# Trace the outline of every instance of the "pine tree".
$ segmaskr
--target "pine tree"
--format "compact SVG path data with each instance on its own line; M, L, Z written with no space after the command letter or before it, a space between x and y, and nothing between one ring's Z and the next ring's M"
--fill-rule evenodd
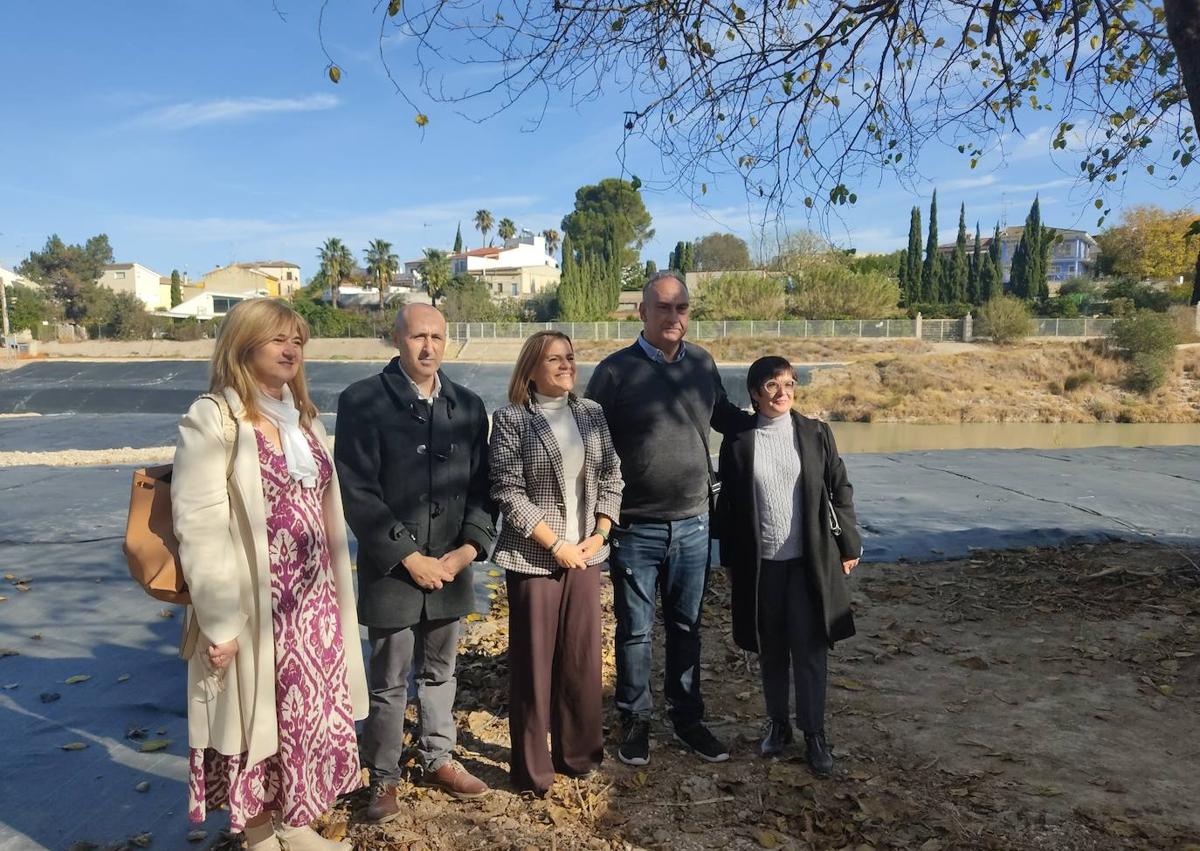
M910 305L920 302L923 294L922 277L921 242L921 214L918 206L914 206L911 211L909 236L907 252L907 273L905 279L908 285L906 292L906 303Z
M979 279L982 260L982 248L980 227L978 221L977 222L973 252L970 258L966 297L970 304L980 304L979 291Z
M985 304L995 296L999 294L999 269L993 264L990 252L985 252L982 256L980 263L977 288L978 304Z
M930 211L930 219L924 264L922 268L921 301L925 303L937 303L940 298L941 260L938 250L937 195L935 190L933 194Z
M463 241L461 231L461 222L459 222L454 243L453 250L454 253L461 253L463 249Z
M960 216L955 246L950 265L943 277L943 301L950 303L964 301L969 273L967 258L967 235L965 221L965 204L961 204L960 209Z

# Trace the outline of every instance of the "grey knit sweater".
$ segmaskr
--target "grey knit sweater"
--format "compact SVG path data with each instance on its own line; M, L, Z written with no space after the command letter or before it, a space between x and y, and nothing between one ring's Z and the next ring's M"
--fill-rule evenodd
M801 464L797 440L791 416L785 415L771 419L759 413L754 438L754 491L759 520L761 546L760 555L762 559L783 560L799 558L802 552L800 523L801 511L801 496L800 485Z

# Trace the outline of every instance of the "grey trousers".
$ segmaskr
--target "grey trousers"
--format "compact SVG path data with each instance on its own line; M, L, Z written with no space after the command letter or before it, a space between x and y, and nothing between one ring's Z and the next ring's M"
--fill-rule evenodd
M789 680L795 683L795 722L801 730L809 733L823 730L826 698L828 644L821 605L815 594L806 563L801 559L777 561L763 559L760 566L759 606L760 664L766 708L770 719L786 721L789 715Z
M456 690L455 667L460 624L458 618L421 622L410 627L395 629L368 628L370 655L368 666L369 693L369 713L363 728L360 747L363 764L369 769L372 784L385 784L399 780L404 751L404 719L408 697L410 673L415 672L416 697L418 709L417 754L426 771L435 771L451 759L456 743L456 729L452 711Z

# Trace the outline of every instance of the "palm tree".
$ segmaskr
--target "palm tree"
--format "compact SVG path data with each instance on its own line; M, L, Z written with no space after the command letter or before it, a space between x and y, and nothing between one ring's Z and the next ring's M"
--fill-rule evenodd
M559 232L552 228L543 231L542 234L545 240L548 254L553 257L556 252L561 240Z
M487 234L493 228L494 220L492 213L484 208L476 212L474 219L475 228L481 232L482 240L487 243Z
M436 307L438 300L443 297L446 288L451 278L451 264L447 253L439 249L428 248L424 250L425 261L421 271L432 305Z
M379 309L383 309L385 305L385 295L388 284L399 271L399 261L397 255L391 252L392 244L382 239L374 239L365 251L366 267L368 275L374 282L379 292Z
M348 280L354 268L354 260L350 251L339 238L329 238L319 250L320 271L331 290L332 306L337 309L340 286L343 281Z
M516 230L515 223L510 219L506 217L501 219L497 227L497 234L504 240L508 240L515 236Z

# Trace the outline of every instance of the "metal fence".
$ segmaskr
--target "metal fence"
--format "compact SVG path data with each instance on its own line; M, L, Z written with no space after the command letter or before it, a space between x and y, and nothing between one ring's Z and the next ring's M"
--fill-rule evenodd
M692 321L687 335L692 339L709 340L731 337L852 338L916 338L918 323L915 319L882 319L878 320L786 320ZM577 340L632 340L641 332L641 323L632 321L606 322L459 322L449 323L449 335L456 340L524 339L538 330L558 330ZM1114 319L1109 318L1079 318L1075 319L1036 319L1035 336L1092 337L1109 335ZM929 341L960 341L969 337L970 319L921 319L920 338Z

